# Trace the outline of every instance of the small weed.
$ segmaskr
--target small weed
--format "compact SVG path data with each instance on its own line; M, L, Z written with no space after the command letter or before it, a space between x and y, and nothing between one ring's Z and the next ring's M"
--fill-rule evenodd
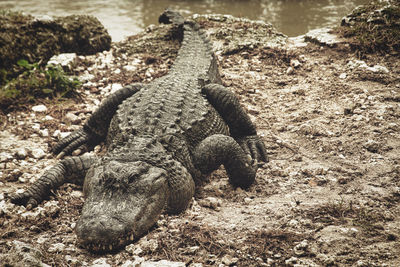
M66 74L60 66L48 65L45 67L41 67L39 63L30 63L26 60L18 60L17 65L24 70L19 76L5 83L5 85L0 88L0 107L6 109L30 102L34 102L38 99L45 98L57 98L70 97L76 95L76 90L81 84L77 78L72 78L66 75ZM6 77L6 71L1 69L0 75Z

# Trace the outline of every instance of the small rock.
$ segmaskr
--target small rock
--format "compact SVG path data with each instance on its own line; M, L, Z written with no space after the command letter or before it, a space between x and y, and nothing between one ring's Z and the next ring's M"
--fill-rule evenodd
M134 257L134 261L130 260L128 260L120 266L123 267L138 267L142 266L143 261L144 263L144 258L140 257Z
M13 159L13 156L10 154L5 152L1 152L0 155L0 162L5 162Z
M64 53L56 55L55 55L52 57L50 59L47 64L50 65L60 65L65 71L70 70L72 65L76 62L77 58L77 55L74 53Z
M15 155L17 158L18 159L25 159L28 155L29 152L28 151L26 148L20 148L16 151Z
M346 73L341 73L339 76L340 79L346 79L347 75Z
M297 68L301 66L301 65L300 61L296 59L292 59L291 61L290 59L290 66L295 67L293 68Z
M199 204L204 207L213 208L211 209L217 210L221 205L221 201L218 199L214 197L207 197L207 198L199 200Z
M187 265L183 262L175 262L164 260L163 260L156 262L152 261L148 261L144 262L139 266L141 267L184 267Z
M252 199L248 197L246 197L245 199L244 197L244 201L246 204L250 204L252 201Z
M376 153L378 152L380 148L380 144L374 140L371 140L371 139L367 141L364 145L364 146L368 151L372 153Z
M299 244L294 247L294 251L295 255L300 256L302 256L306 254L307 252L308 245L308 241L307 240L303 240L303 241L299 243Z
M73 124L77 124L81 121L79 117L74 114L70 112L65 115L65 119L68 123L69 122Z
M309 31L305 36L305 40L307 41L316 43L320 45L324 45L329 47L333 47L342 42L344 41L337 37L337 35L331 33L332 29L328 28L319 28L321 29L317 29Z
M32 111L40 113L45 112L47 111L47 107L44 105L37 105L32 107Z
M95 260L91 263L93 264L89 266L93 267L111 267L111 265L106 262L108 261L104 258L100 258Z
M32 156L36 159L41 159L45 157L46 155L46 153L40 148L36 148L38 149L33 149L32 152Z
M44 137L48 137L49 136L49 132L48 129L42 129L44 130L39 130L39 132L40 136Z
M285 264L288 266L293 266L297 263L298 259L299 258L293 257L290 258L286 260L285 259Z
M67 262L69 266L76 266L80 265L79 262L80 264L79 260L69 255L67 255L65 256L66 264Z
M45 121L50 121L55 119L51 116L49 115L47 115L42 119Z
M48 250L48 252L53 253L58 253L64 251L65 247L66 246L62 243L55 243L57 244L53 244Z
M291 66L287 68L289 69L286 70L286 74L290 75L294 73L294 68Z
M229 255L224 255L226 256L223 256L221 260L222 260L222 263L229 266L233 265L237 263L239 259L235 257L233 257Z

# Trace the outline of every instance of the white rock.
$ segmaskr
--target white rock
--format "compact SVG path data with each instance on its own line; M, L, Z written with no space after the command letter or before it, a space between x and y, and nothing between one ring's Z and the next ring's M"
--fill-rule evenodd
M65 247L66 246L62 243L55 243L57 244L53 244L48 250L48 252L52 253L59 252L60 252L64 251Z
M35 159L39 159L44 158L46 154L43 150L44 149L38 148L32 150L32 155Z
M286 71L287 74L290 75L294 73L294 68L291 66L289 67L288 68Z
M72 124L76 124L80 122L80 118L76 115L70 112L69 112L64 116L66 117L64 117L66 121L72 123Z
M32 107L32 111L42 113L40 112L45 112L47 111L47 107L44 105L37 105Z
M134 71L138 68L136 66L128 65L124 66L123 65L123 69L126 71Z
M108 261L104 258L100 258L95 260L91 263L93 264L89 266L93 267L111 267L111 265L106 262Z
M13 159L13 156L10 154L5 152L1 152L0 155L0 162L3 162Z
M25 148L20 148L16 151L15 156L19 159L24 159L26 158L28 154L28 150Z
M229 266L233 265L237 263L239 259L235 257L229 256L231 255L226 255L224 256L223 256L221 260L222 260L222 263L228 266Z
M295 68L297 68L302 65L301 64L299 61L300 60L293 59L290 61L290 65Z
M221 205L221 200L214 197L207 197L207 198L200 200L199 199L199 204L204 207L208 207L214 209L218 209Z
M46 115L43 120L46 121L50 121L55 119L51 116L49 115Z
M74 53L62 53L64 54L53 55L55 56L51 57L47 64L50 65L59 65L66 69L70 70L72 64L76 61L77 57L78 56Z
M340 79L346 79L347 75L346 73L341 73L339 76Z
M187 265L183 262L175 262L164 260L163 260L156 262L152 261L148 261L144 262L139 266L143 267L184 267Z
M44 130L39 130L39 132L40 136L44 137L48 137L49 135L48 129L42 129Z

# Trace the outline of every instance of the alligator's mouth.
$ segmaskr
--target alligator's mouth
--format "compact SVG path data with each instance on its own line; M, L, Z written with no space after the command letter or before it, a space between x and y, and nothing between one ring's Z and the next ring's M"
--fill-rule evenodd
M121 249L135 240L135 236L132 231L132 233L129 233L125 236L116 237L114 241L110 241L102 243L98 242L87 242L86 240L82 240L78 238L78 242L81 247L89 250L92 252L100 254L105 253L113 252Z

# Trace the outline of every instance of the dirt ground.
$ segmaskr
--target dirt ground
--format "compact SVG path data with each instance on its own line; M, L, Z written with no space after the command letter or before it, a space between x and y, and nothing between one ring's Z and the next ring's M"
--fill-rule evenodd
M271 48L267 46L243 46L226 54L220 41L222 37L216 33L217 23L203 23L216 47L223 83L238 94L242 104L248 111L266 145L270 161L259 169L255 184L247 190L236 189L231 186L223 169L216 171L203 186L199 187L189 210L177 216L163 215L153 229L138 241L113 254L95 255L77 246L73 229L83 203L83 197L79 186L69 184L64 186L40 206L30 211L9 203L7 196L38 178L43 171L57 161L49 152L59 136L79 128L86 118L109 92L134 81L148 81L165 74L172 63L179 45L178 41L170 39L166 28L151 27L145 33L114 45L112 51L92 57L79 57L74 66L75 74L90 80L83 85L81 99L53 104L48 100L43 101L47 111L33 112L31 106L2 116L0 139L0 258L6 263L18 266L25 254L37 254L41 262L54 266L122 266L137 266L137 262L165 260L182 263L187 266L400 266L400 61L398 57L387 55L368 55L360 62L345 42L332 47L309 42L301 43L288 40L286 44ZM232 28L239 32L244 24Z

